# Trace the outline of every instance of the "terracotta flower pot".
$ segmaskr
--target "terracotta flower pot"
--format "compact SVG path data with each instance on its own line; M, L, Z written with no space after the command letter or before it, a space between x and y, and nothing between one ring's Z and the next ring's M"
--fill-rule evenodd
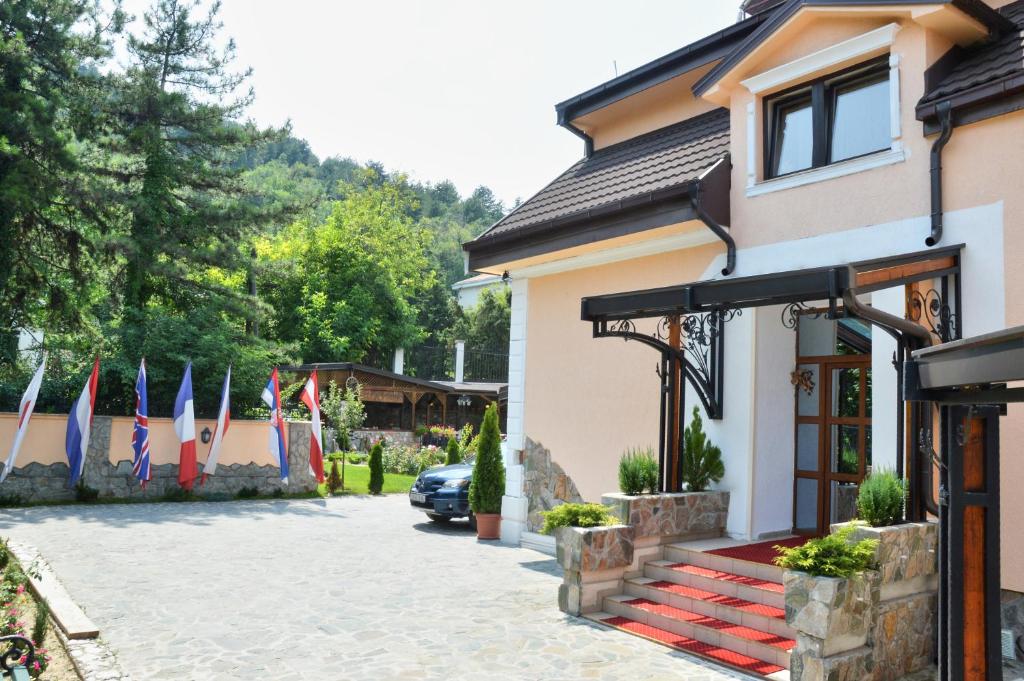
M476 519L478 539L489 540L500 539L500 528L501 514L476 514Z

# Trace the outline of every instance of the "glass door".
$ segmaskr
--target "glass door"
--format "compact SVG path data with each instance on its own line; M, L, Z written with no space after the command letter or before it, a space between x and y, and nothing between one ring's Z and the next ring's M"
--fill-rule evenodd
M831 523L842 522L855 517L857 488L870 467L871 437L871 376L870 327L856 319L829 320L813 311L800 317L798 324L796 366L792 376L796 405L793 527L795 532L810 535L826 534Z

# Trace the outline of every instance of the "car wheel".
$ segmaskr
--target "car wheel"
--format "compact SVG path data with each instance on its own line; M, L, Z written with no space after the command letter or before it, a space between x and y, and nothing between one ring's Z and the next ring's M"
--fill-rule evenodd
M472 512L470 512L468 518L469 525L471 529L475 531L477 528L477 520L475 514Z
M452 519L448 516L442 515L434 513L427 513L426 515L430 521L438 523L447 523Z

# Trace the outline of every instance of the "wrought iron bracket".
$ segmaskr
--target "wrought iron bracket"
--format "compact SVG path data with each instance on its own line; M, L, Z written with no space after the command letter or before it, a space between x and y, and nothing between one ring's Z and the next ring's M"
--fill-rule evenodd
M0 649L9 646L4 652L0 653L0 669L9 672L19 666L24 666L30 669L35 659L35 650L32 641L25 636L17 635L0 636Z

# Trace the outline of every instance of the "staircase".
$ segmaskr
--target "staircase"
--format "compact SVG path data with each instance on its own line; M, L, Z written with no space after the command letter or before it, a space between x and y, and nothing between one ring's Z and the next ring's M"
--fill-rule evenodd
M796 634L785 622L782 569L776 566L714 555L684 544L665 546L664 559L646 562L642 576L626 579L623 594L606 597L603 602L604 611L586 615L589 619L746 673L778 681L789 680L790 652L795 645Z

